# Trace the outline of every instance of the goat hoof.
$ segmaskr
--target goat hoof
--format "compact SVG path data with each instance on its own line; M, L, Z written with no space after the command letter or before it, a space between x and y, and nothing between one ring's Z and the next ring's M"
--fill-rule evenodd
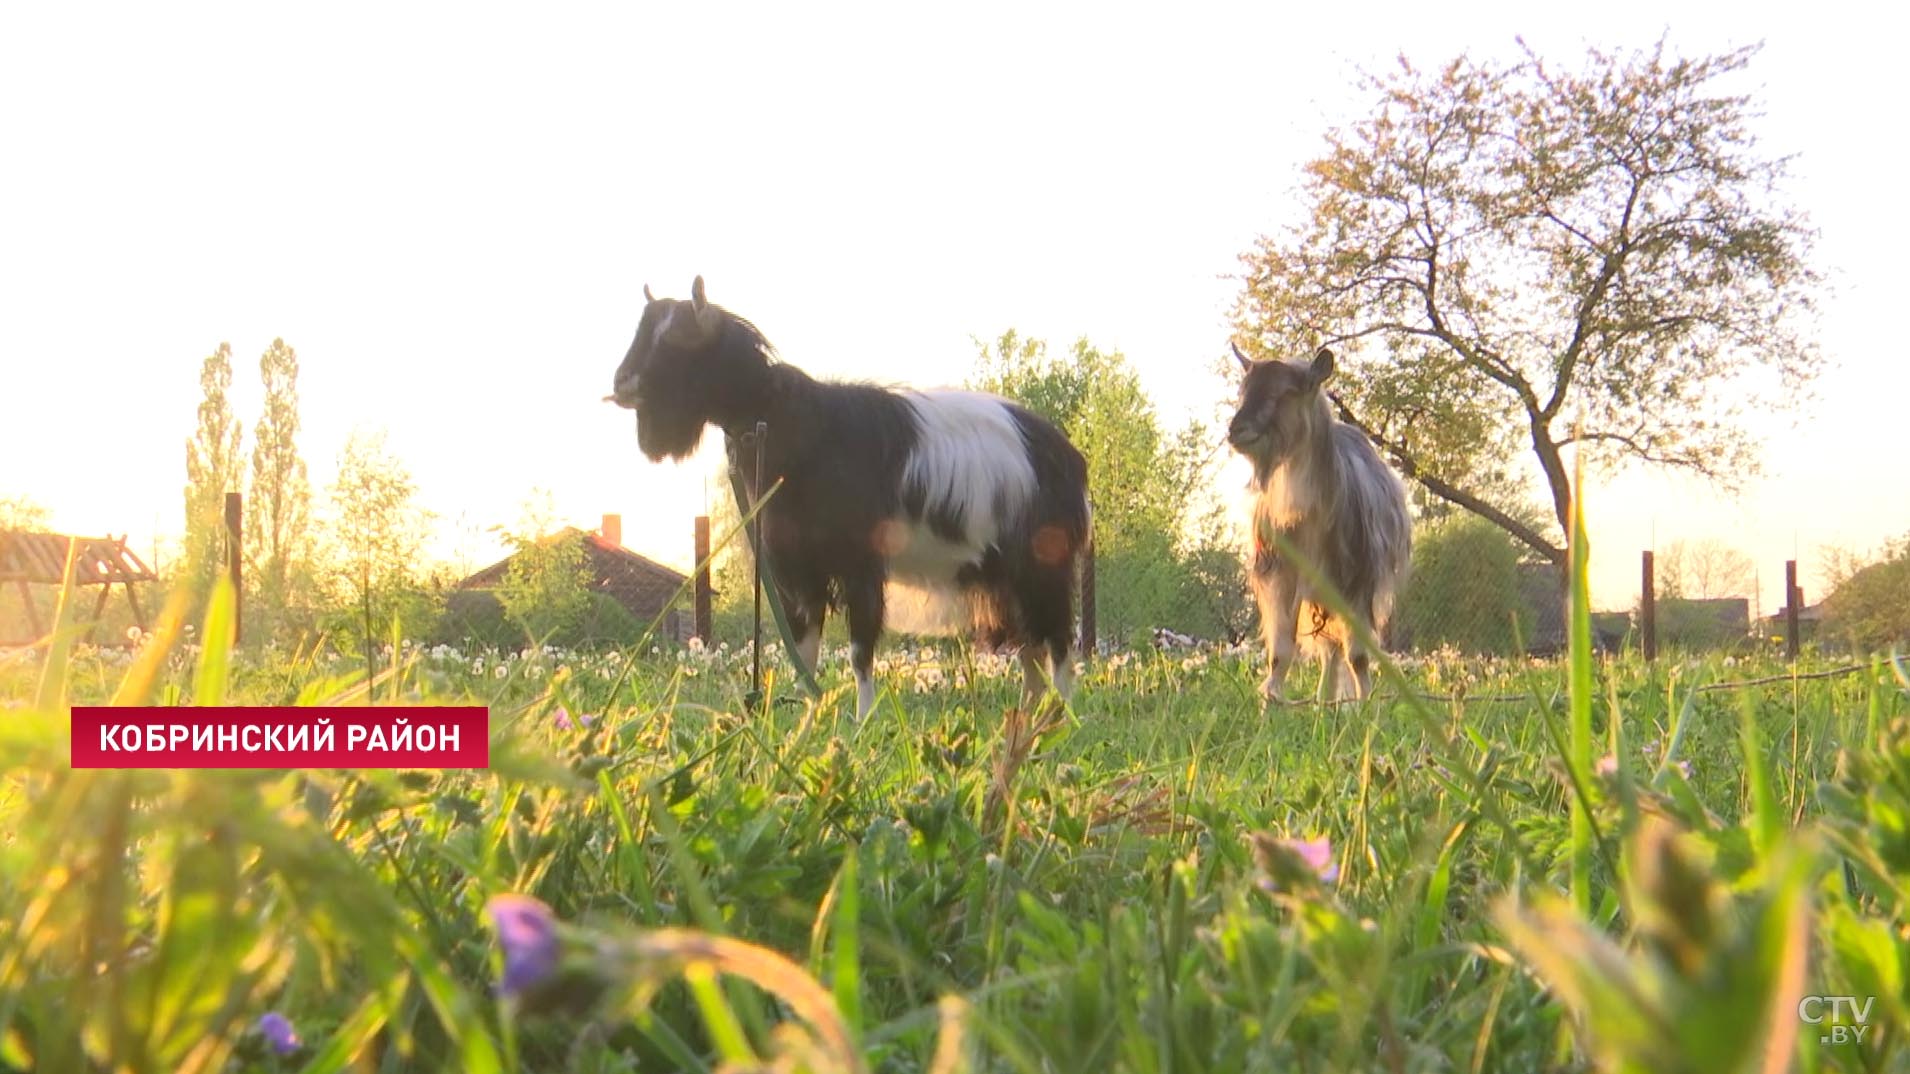
M1259 692L1263 700L1271 704L1284 706L1290 703L1288 698L1284 694L1281 683L1270 677L1262 681Z

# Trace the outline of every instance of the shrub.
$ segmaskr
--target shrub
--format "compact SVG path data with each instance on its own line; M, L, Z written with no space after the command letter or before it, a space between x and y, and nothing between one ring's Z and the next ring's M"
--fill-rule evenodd
M1827 641L1837 641L1863 652L1885 651L1894 646L1910 645L1910 535L1886 549L1883 558L1852 573L1833 589L1825 604L1821 629Z
M1534 618L1522 598L1518 549L1505 531L1475 516L1459 515L1425 526L1415 538L1411 572L1400 598L1399 621L1416 649L1450 646L1466 653L1510 655L1515 649L1513 615L1519 616L1520 628L1530 635Z

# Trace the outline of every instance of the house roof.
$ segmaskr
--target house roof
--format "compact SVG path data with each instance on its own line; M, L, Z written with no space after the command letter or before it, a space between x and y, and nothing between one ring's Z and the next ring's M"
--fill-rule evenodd
M156 576L126 545L124 538L85 538L44 532L0 531L0 582L13 581L54 585L62 585L69 542L78 542L75 564L75 582L80 585L106 585L154 580Z
M637 614L649 614L660 610L684 590L687 579L684 575L619 545L613 544L599 534L569 527L545 539L551 541L577 536L582 538L592 577L592 589L609 595ZM507 575L513 554L463 579L458 589L491 589L501 584Z
M1798 609L1798 617L1801 622L1812 622L1821 620L1823 616L1823 601L1813 604L1808 604ZM1786 608L1780 607L1777 611L1761 620L1761 622L1781 624L1786 620Z

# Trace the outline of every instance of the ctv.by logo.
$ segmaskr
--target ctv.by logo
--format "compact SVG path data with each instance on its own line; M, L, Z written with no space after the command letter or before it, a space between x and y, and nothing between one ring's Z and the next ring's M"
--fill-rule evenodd
M1853 996L1824 996L1810 995L1800 999L1797 1008L1798 1016L1803 1023L1819 1026L1823 1031L1818 1040L1823 1044L1862 1043L1869 1027L1868 1022L1876 997L1866 997L1861 1002Z

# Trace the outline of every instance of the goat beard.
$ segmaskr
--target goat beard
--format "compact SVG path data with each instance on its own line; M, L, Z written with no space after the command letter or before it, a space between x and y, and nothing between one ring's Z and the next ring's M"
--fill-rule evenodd
M701 439L703 423L682 423L679 429L673 421L654 414L647 417L639 410L637 418L637 432L640 451L652 462L661 462L666 459L681 460L694 453Z

